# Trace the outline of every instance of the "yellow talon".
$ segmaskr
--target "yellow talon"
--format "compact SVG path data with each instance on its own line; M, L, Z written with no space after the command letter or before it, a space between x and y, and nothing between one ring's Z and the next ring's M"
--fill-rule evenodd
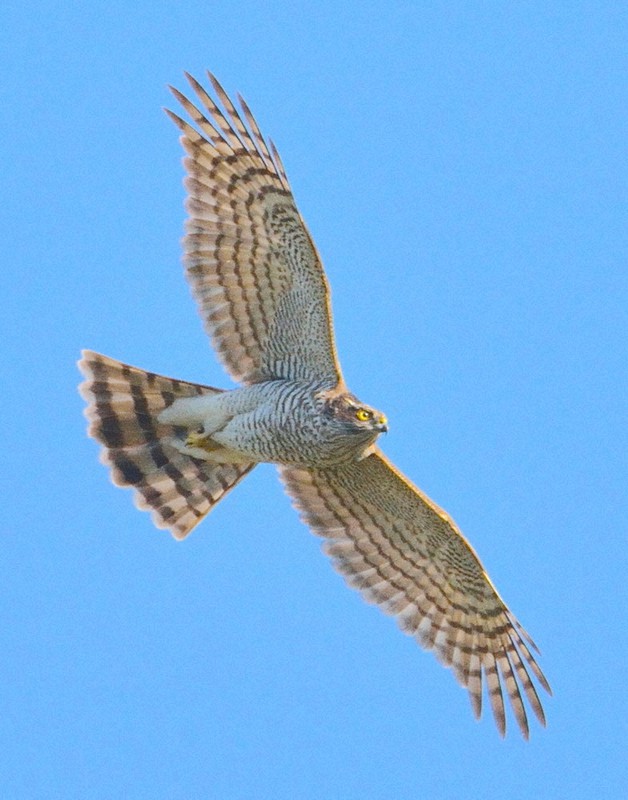
M203 439L203 432L190 432L187 437L185 443L186 447L202 447Z
M198 448L210 452L214 451L220 448L220 446L212 440L210 436L206 436L202 430L200 431L190 432L185 441L185 447Z

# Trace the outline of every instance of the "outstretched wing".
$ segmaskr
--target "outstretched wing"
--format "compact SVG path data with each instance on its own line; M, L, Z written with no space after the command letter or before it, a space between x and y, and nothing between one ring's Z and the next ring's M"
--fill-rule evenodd
M501 599L473 550L450 517L405 479L379 451L364 459L335 469L314 470L291 467L281 467L285 487L313 531L327 539L326 550L349 584L359 589L367 599L397 617L400 627L437 655L468 690L475 715L480 716L484 675L495 720L502 736L506 727L502 684L524 737L528 738L529 728L523 697L527 699L538 720L545 725L544 713L530 673L548 692L552 691L531 652L536 646Z
M323 380L336 385L341 379L333 338L328 287L317 251L295 204L282 163L274 146L266 143L247 105L241 100L242 116L213 76L208 75L224 108L224 113L195 78L187 77L200 102L199 108L176 89L171 89L198 130L168 110L169 115L183 132L181 142L188 155L184 162L188 174L185 183L188 193L184 257L188 277L207 330L222 361L235 380L250 383L276 378Z

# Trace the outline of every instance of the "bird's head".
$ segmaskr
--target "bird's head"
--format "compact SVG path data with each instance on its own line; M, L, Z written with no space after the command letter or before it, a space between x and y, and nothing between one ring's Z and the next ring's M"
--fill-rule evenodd
M343 432L351 434L362 435L362 438L370 438L375 439L379 434L388 432L388 424L386 416L381 412L363 403L350 393L343 393L326 399L325 413L335 421Z

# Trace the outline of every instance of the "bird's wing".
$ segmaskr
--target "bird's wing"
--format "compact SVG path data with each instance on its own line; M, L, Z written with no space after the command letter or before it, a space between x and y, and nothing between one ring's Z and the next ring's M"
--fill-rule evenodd
M400 627L429 649L433 649L443 664L453 670L459 682L468 689L475 717L480 717L484 676L496 724L503 736L506 728L503 689L508 696L521 731L527 739L529 728L523 700L524 695L538 719L545 725L544 713L531 675L550 693L549 685L530 651L536 646L501 599L471 547L450 517L416 488L378 451L362 460L333 469L319 470L290 467L280 468L286 488L311 530L327 539L326 550L349 584L359 589L367 599L397 617Z
M185 159L188 219L183 245L187 274L205 326L224 365L235 380L250 383L276 378L319 380L340 384L341 375L334 344L328 287L318 253L295 204L282 162L272 143L267 144L245 102L240 98L242 113L238 111L215 78L209 75L224 112L196 80L187 76L199 102L198 107L176 89L171 89L196 127L167 111L183 133L181 141L187 155Z

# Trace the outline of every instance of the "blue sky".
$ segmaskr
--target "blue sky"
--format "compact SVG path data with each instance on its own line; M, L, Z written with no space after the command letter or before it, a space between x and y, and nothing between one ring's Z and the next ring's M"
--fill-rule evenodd
M4 267L0 273L3 448L0 452L3 548L1 590L0 784L4 798L249 799L621 798L627 795L626 621L627 219L628 13L622 3L344 3L183 3L3 3L0 25ZM281 153L300 207L323 256L332 287L339 353L348 383L364 400L385 410L392 424L383 448L402 470L452 514L476 548L505 600L537 640L555 696L547 702L548 728L534 727L528 744L515 731L501 741L488 714L476 724L464 692L435 660L342 582L284 496L272 466L261 466L183 543L176 543L133 507L129 494L112 486L85 431L75 361L84 346L164 374L229 387L208 345L179 267L183 192L179 136L160 108L173 103L165 84L184 86L183 72L211 68L231 92L241 91Z

